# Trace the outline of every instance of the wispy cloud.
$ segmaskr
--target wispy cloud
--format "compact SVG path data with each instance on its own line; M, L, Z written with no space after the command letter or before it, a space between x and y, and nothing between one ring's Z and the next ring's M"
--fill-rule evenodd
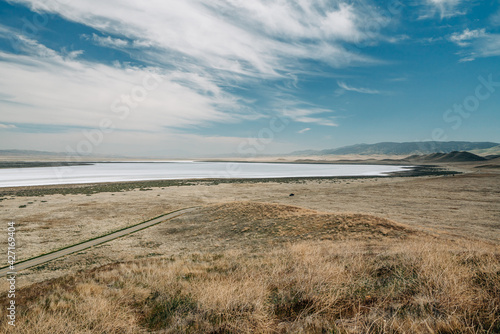
M160 131L166 127L186 127L212 122L233 122L240 118L248 116L238 103L238 98L226 93L202 74L185 73L178 71L167 72L157 68L122 66L111 66L80 61L70 57L66 57L32 40L21 38L23 49L29 54L23 55L14 55L0 51L0 66L3 74L0 78L0 91L8 97L0 101L0 106L4 105L2 115L4 122L46 124L89 127L97 127L103 118L116 119L116 129L128 130ZM145 78L154 73L161 83L153 90L147 92L147 96L142 97L128 103L126 98L136 91L144 91L143 87ZM129 110L127 117L122 119L115 109Z
M442 19L462 15L466 13L461 7L464 0L423 0L423 4L424 8L420 14L419 19L427 19L434 18L437 14Z
M300 130L296 133L302 134L306 132L311 130L311 128L305 128Z
M299 1L285 0L268 2L264 0L246 1L242 0L203 2L195 0L138 2L134 0L112 0L108 1L90 0L86 2L49 0L42 3L36 0L11 0L31 7L33 11L57 13L68 20L84 24L100 31L102 35L94 34L84 36L100 46L116 48L127 48L132 56L147 60L148 64L156 64L158 68L169 69L176 68L176 73L169 74L171 80L185 87L188 80L190 85L205 85L197 91L203 93L195 100L205 100L209 104L222 102L220 98L210 98L203 94L204 90L228 97L224 92L228 82L237 84L251 80L293 78L294 84L298 81L296 73L301 73L305 70L302 60L314 60L333 67L344 67L354 65L376 63L376 60L359 52L349 51L346 45L371 40L383 39L379 31L373 32L369 23L375 21L381 29L386 23L375 8L361 2L354 3L340 0L332 2L308 0ZM44 58L42 65L49 61L43 55L61 59L58 53L26 38L22 43L25 52ZM91 70L92 65L71 63L79 71ZM52 65L68 69L68 64L60 62ZM239 97L231 96L233 104L238 104ZM80 91L93 89L81 87Z
M396 77L387 79L387 81L392 82L401 82L408 81L408 77L404 76L400 76L402 77Z
M489 19L490 23L494 26L500 26L500 10L497 11L497 12L491 15Z
M384 39L389 43L390 43L394 44L399 43L403 41L409 40L411 39L409 35L403 34L404 35L389 36Z
M346 91L351 91L364 94L382 94L382 92L378 90L366 88L349 86L345 82L339 81L337 83L341 90L337 90L335 94L339 95L343 94Z
M119 48L123 48L128 46L129 42L126 40L118 38L114 38L110 36L103 37L94 33L91 35L82 35L82 37L88 40L91 40L98 45L106 47Z
M305 123L313 123L326 126L338 126L338 124L333 121L333 117L328 114L332 114L332 110L319 108L310 107L312 108L287 108L282 111L282 115L291 119L296 122Z
M463 47L468 46L471 44L471 40L473 40L487 36L484 28L483 29L479 29L473 30L465 29L462 33L458 32L454 33L449 36L449 40L457 44L458 45Z
M475 50L477 53L478 57L489 57L500 56L500 34L489 34L484 37L478 40L475 46Z
M109 36L105 37L94 35L90 36L96 43L109 46L126 46L128 40L132 46L149 45L158 51L147 54L160 64L183 66L187 62L244 75L281 77L281 72L293 70L299 59L313 59L338 67L375 61L369 57L346 50L345 43L356 43L380 38L379 33L375 33L369 24L375 20L382 29L386 23L374 8L361 3L350 3L342 1L328 2L308 0L298 1L286 0L269 2L264 0L246 1L241 0L204 2L189 0L174 2L155 1L141 2L130 0L114 0L106 1L90 0L85 3L48 0L42 4L35 0L13 0L31 6L34 10L55 12L70 20L90 26Z
M9 96L9 100L0 103L11 103L8 109L3 115L5 122L22 123L28 120L35 124L54 124L64 126L96 127L103 117L114 116L110 110L110 104L127 94L151 72L162 78L162 84L131 110L130 116L116 123L117 131L151 131L155 133L171 133L172 129L201 127L218 123L227 123L263 117L237 91L265 81L274 96L299 89L302 74L316 70L317 66L340 68L381 63L361 48L351 47L365 42L371 45L381 42L397 43L407 37L403 35L393 38L382 35L385 27L390 24L379 8L369 2L341 0L324 1L308 0L218 0L210 1L188 0L181 1L89 0L84 2L52 0L10 0L9 2L26 5L34 11L59 14L63 19L94 28L98 32L81 36L99 46L125 50L142 65L135 67L117 62L112 65L84 60L81 50L68 52L49 48L34 39L18 34L19 56L0 51L0 90ZM285 115L295 122L317 124L324 126L337 126L331 110L307 104L297 98L283 110L282 105L274 105L270 96L264 108L270 114ZM375 94L375 90L368 90L363 93ZM375 21L378 29L372 29Z
M462 48L457 54L461 56L460 62L472 61L478 58L500 56L500 34L488 34L484 28L473 30L466 29L462 32L457 32L450 35L448 39Z

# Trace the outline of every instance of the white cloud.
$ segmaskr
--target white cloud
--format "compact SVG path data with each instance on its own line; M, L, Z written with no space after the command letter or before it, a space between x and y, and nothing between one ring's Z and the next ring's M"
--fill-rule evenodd
M500 56L500 34L490 34L486 32L484 28L473 30L465 29L464 31L455 33L449 36L449 40L463 48L464 49L456 53L461 56L460 62L467 62L472 61L478 58Z
M306 132L311 130L311 128L305 128L300 130L296 133L302 134Z
M0 53L0 89L9 99L0 101L4 122L65 126L96 127L104 117L117 117L110 109L114 102L141 85L142 80L152 72L162 78L162 84L133 108L127 118L115 122L120 131L149 131L163 134L166 129L204 126L213 122L237 122L243 119L254 119L262 116L247 107L248 102L229 91L228 87L246 88L262 80L283 80L293 78L293 87L297 87L301 74L310 70L303 60L313 60L334 67L360 66L379 62L359 51L349 51L349 45L364 42L375 43L389 40L379 32L390 23L376 9L362 1L326 0L225 0L203 1L197 0L169 1L161 0L140 1L132 0L87 1L35 0L10 0L28 6L34 11L56 13L64 18L96 29L100 33L84 36L98 45L126 50L132 56L150 65L145 68L127 66L117 63L113 66L85 61L80 58L83 51L57 52L29 38L17 35L21 55ZM331 111L315 107L301 109L301 101L294 101L295 105L283 113L277 105L271 112L285 114L296 122L338 126L329 115ZM285 89L276 88L276 96ZM380 29L373 29L374 21Z
M348 86L345 82L339 81L337 83L341 90L342 91L336 91L337 95L341 95L344 91L353 91L358 93L367 94L381 94L382 92L378 90L358 87Z
M205 2L195 0L175 1L154 0L145 2L130 0L113 0L107 1L89 0L85 2L49 0L42 3L35 0L19 0L14 1L31 6L34 10L55 12L70 20L90 26L108 35L121 36L132 41L132 45L148 45L159 51L148 54L157 62L170 65L183 66L187 62L240 74L256 76L280 76L279 72L293 68L299 59L315 59L337 67L374 61L368 57L347 51L342 43L360 42L380 37L371 30L370 22L376 22L381 29L387 24L374 9L360 2L353 4L338 0L331 1L253 0L217 0ZM127 41L121 38L96 36L91 37L104 45L124 46Z
M84 51L82 50L76 50L74 51L68 52L66 56L71 59L77 58L78 57L84 53Z
M0 129L11 129L16 128L16 126L12 124L4 124L0 123Z
M31 55L16 55L0 52L0 91L8 97L0 100L3 122L90 127L97 127L104 117L114 120L118 129L150 131L160 131L167 127L185 127L203 124L207 122L233 122L242 117L246 117L243 110L238 104L238 99L226 93L202 74L185 73L180 71L166 72L156 68L114 67L100 64L78 61L70 57L65 57L31 40L24 40L23 48L31 51ZM129 95L136 96L135 101L125 102ZM144 80L148 87L157 86L156 89L144 90ZM153 73L158 79L146 79ZM123 119L119 118L129 110L128 116ZM145 90L147 96L141 96Z
M459 60L460 63L470 62L475 60L476 59L474 55L473 54L469 54L471 55L464 56L460 59Z
M105 37L97 35L98 34L93 33L91 36L87 35L83 35L81 36L85 38L91 40L97 44L98 45L106 47L119 48L123 48L128 46L130 44L126 40L118 38L114 38L110 36Z
M338 126L338 124L333 121L331 117L326 117L322 114L333 112L328 109L316 108L312 107L310 108L287 108L282 110L282 115L291 119L294 121L302 123L314 123L326 126Z
M479 38L487 36L484 27L483 29L479 29L473 30L466 29L461 33L454 33L449 36L449 40L457 44L462 47L470 45L470 41Z
M418 19L427 19L435 17L437 14L442 19L465 14L466 13L462 10L460 8L464 0L424 0L424 6L425 8Z
M390 36L386 37L385 40L389 43L396 44L410 39L410 36L403 34L404 35Z
M479 39L475 45L475 51L478 57L489 57L500 56L500 34L488 34L483 38Z

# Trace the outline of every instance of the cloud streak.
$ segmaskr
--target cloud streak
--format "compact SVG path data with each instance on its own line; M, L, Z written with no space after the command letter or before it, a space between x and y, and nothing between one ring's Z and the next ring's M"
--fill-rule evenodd
M126 40L118 38L113 38L110 36L102 37L104 36L98 36L97 34L93 33L91 36L87 35L82 35L82 37L88 40L91 40L98 45L105 47L118 48L124 48L128 46L130 44Z
M351 91L363 94L382 94L382 92L378 90L366 88L349 86L345 82L339 81L337 83L340 88L340 91L337 91L337 94L340 95L345 91Z
M311 128L305 128L300 130L296 133L302 134L306 132L311 130Z
M313 107L309 108L287 108L282 111L282 115L291 119L296 122L305 123L313 123L326 126L330 126L334 127L338 126L331 116L325 116L325 114L329 114L333 112L328 109L317 108Z

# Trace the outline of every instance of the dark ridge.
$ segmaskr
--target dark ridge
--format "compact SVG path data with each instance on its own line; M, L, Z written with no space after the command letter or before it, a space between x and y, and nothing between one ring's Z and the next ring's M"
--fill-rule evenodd
M424 155L412 155L404 159L405 161L414 162L471 162L482 161L486 161L489 159L467 152L463 152L455 151L448 153L435 153Z

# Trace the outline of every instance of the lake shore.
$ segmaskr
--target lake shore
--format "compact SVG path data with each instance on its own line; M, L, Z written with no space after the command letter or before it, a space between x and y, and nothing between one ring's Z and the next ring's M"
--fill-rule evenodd
M233 184L278 183L298 183L306 181L337 180L351 180L381 178L408 177L450 175L456 175L464 173L445 166L427 165L420 166L414 166L407 170L389 173L385 176L343 176L321 177L302 177L262 178L234 178L200 179L162 180L128 181L130 182L109 182L53 185L27 186L9 187L0 187L0 197L11 196L40 196L54 194L90 194L102 192L112 192L160 187L171 187L201 185Z

